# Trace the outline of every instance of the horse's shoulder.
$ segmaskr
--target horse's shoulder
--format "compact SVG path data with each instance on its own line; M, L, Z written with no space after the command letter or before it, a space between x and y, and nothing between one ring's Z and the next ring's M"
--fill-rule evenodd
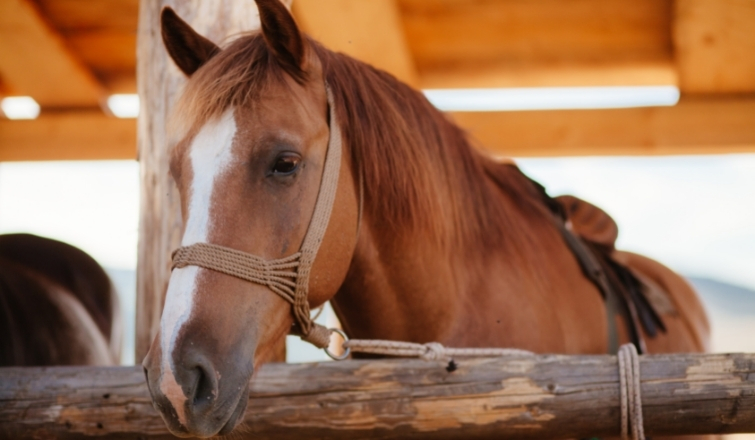
M563 195L554 198L562 207L573 232L582 237L595 243L609 247L614 249L616 240L618 236L618 226L612 217L600 208L590 203L576 197L569 195Z

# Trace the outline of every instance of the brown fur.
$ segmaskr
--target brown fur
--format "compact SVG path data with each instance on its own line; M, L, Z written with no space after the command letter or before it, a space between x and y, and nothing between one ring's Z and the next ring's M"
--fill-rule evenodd
M171 168L186 208L191 172L186 160L188 140L205 124L232 108L238 128L233 144L234 162L216 179L210 211L213 226L207 240L267 258L279 258L297 251L304 236L316 200L327 140L327 111L324 83L330 86L345 149L334 210L310 277L310 304L315 307L330 298L349 336L388 339L422 342L436 341L456 347L517 347L539 352L604 353L607 349L605 308L599 291L584 275L557 227L537 185L510 164L501 164L472 149L465 133L417 92L386 73L341 54L334 53L293 31L287 11L272 0L259 0L263 33L243 36L206 61L192 76L180 100L173 126L181 140L173 153ZM189 426L181 426L171 414L170 402L158 391L162 356L157 341L145 362L151 391L172 431L180 435L229 431L237 421L246 395L234 392L248 380L251 368L268 359L292 321L289 305L262 286L202 270L194 295L196 307L176 343L172 360L190 370L198 357L224 378L218 388L207 388L207 401L218 395L217 404L187 406ZM650 351L703 351L708 335L707 321L695 294L675 275L655 263L626 254L617 254L631 267L669 288L679 313L662 317L668 331L648 341ZM294 151L302 157L302 171L284 185L268 177L269 160L281 148ZM189 403L197 395L195 374L182 385ZM589 226L590 221L579 223L582 234L611 238ZM359 180L364 184L364 210L360 217ZM296 56L301 42L304 56Z
M0 336L0 366L104 365L117 364L120 357L120 320L117 300L109 279L100 266L85 253L67 244L27 234L0 235Z

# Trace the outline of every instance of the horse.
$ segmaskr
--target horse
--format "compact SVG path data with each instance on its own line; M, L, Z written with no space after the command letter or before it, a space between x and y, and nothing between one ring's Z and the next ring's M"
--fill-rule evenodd
M541 353L596 354L608 352L612 325L618 342L646 342L647 353L705 351L710 331L705 313L692 287L671 270L643 256L614 249L615 225L600 209L576 198L554 199L512 164L496 161L473 146L469 136L415 90L385 72L328 49L301 33L289 11L278 0L256 0L262 24L259 32L242 35L222 48L200 35L168 8L161 13L161 32L168 54L188 79L169 124L170 172L177 186L185 227L168 286L160 328L142 365L153 402L171 432L179 436L209 436L230 433L242 420L248 397L248 382L260 365L273 359L276 345L294 328L312 341L315 331L305 312L330 300L348 336L441 344L457 347L513 347ZM606 286L589 278L590 263L625 285L655 285L660 302L644 286L620 297L622 313L606 309ZM226 258L257 266L233 270L215 260ZM262 280L272 272L283 277L294 271L297 282ZM318 213L330 210L324 227ZM329 158L336 145L341 157Z
M29 234L7 234L0 237L0 366L117 365L120 361L122 326L117 295L107 274L98 263L82 250L62 242Z

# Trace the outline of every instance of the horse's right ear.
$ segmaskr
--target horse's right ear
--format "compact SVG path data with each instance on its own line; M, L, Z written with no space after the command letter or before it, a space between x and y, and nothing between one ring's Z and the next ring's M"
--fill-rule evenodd
M303 66L305 50L304 45L304 40L292 15L280 0L255 0L259 12L262 34L268 47L282 67L291 75L297 78L303 78Z
M199 34L177 15L173 9L169 7L164 7L161 13L161 32L164 44L170 56L182 72L190 76L211 58L216 54L220 52L220 48L212 42Z

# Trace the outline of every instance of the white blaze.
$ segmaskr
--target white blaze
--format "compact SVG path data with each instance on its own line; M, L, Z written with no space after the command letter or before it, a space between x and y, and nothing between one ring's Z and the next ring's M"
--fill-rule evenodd
M206 124L196 136L189 148L193 179L190 188L187 222L181 245L185 246L200 242L206 242L211 227L210 208L215 183L232 162L232 143L237 129L232 110L228 110L217 120ZM187 398L175 379L172 353L175 347L175 342L183 325L191 314L197 277L201 269L195 266L173 269L169 282L161 323L162 373L160 388L164 395L170 400L176 411L180 422L185 425L184 404Z

